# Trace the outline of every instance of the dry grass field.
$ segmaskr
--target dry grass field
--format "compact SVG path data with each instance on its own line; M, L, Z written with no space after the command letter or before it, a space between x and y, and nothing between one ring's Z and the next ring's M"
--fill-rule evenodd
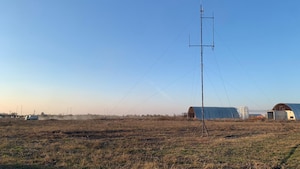
M246 168L300 168L300 122L248 121L206 121L210 136L201 138L201 121L162 117L153 118L90 120L71 120L67 121L53 120L27 121L12 119L0 119L0 168L31 168L35 169L66 168L152 168L209 168Z

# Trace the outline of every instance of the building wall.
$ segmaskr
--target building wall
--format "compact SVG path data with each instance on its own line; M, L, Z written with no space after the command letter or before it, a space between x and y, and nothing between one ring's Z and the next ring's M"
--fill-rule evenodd
M287 120L287 112L285 111L276 111L274 112L275 118L275 120Z

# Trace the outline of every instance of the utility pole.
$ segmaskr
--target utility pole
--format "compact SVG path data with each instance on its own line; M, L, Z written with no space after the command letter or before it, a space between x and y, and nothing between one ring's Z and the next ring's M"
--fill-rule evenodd
M203 59L203 48L206 47L212 47L210 48L214 49L214 16L208 17L204 17L204 10L201 4L200 9L200 45L191 45L190 42L190 37L189 40L189 47L200 47L201 67L201 98L202 102L201 106L202 120L202 137L210 135L208 133L208 132L207 128L205 124L205 119L204 102L204 85L203 66L204 68ZM212 38L213 38L212 44L203 44L203 19L211 19L213 24Z

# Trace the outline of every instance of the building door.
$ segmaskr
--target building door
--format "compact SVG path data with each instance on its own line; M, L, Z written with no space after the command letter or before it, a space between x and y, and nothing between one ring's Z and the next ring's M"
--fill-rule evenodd
M267 118L273 120L274 120L274 112L267 112Z

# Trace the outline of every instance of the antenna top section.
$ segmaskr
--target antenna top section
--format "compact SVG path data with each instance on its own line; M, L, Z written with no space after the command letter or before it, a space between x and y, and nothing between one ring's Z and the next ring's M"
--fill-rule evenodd
M201 34L200 36L200 40L201 44L200 45L196 45L190 44L190 35L189 38L189 47L201 47L201 51L203 47L211 47L213 51L215 46L214 39L214 15L209 17L203 16L204 10L202 4L200 6L200 19L201 27L200 31L201 29L200 34ZM202 20L204 19L211 19L212 21L212 43L210 44L205 44L201 43L203 42L202 37L203 39L202 32L202 26L203 28Z

